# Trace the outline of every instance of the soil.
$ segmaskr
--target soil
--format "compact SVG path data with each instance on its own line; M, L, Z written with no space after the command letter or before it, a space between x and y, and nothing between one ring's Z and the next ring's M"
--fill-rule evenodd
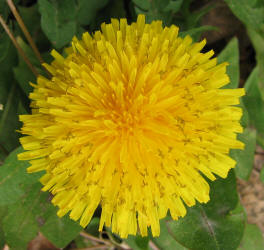
M240 195L241 202L246 210L248 223L257 224L261 230L264 237L264 183L260 179L260 171L264 164L264 150L257 146L257 154L255 155L254 166L253 170L250 177L248 181L238 180L237 183L238 191Z

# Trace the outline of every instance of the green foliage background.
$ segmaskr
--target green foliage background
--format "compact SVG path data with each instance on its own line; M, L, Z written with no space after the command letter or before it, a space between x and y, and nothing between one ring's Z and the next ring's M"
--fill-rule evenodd
M241 122L244 127L244 132L238 136L246 145L245 150L233 150L229 153L238 162L235 171L230 171L227 179L219 179L211 184L210 203L204 205L198 204L188 210L187 216L177 221L173 221L169 216L161 221L161 235L157 238L136 236L123 240L114 235L106 228L105 233L110 244L120 249L126 245L134 249L147 249L153 244L160 249L227 250L237 249L250 250L264 249L264 242L260 231L257 226L246 224L246 214L240 202L236 188L236 177L247 181L252 171L256 142L264 148L264 2L260 0L224 0L234 14L245 26L249 37L256 53L256 65L245 83L246 96L242 98L241 106L244 110L244 115ZM41 191L41 186L38 181L41 174L26 174L28 163L17 160L17 153L22 151L18 139L20 135L17 131L21 125L18 119L18 114L30 113L28 95L32 89L28 83L36 78L19 55L5 32L0 27L0 166L0 249L7 243L10 248L15 250L26 249L29 242L40 232L58 248L63 248L73 241L77 247L88 247L90 243L84 240L79 234L82 230L78 224L67 217L60 218L56 217L56 209L49 201L49 194ZM214 0L206 7L195 11L191 11L192 0L132 0L128 1L118 0L43 0L36 1L26 0L14 1L17 8L46 62L52 61L49 52L53 47L63 54L63 47L68 45L75 34L78 38L86 30L92 32L99 28L102 22L109 22L112 17L118 18L125 17L131 22L135 20L137 14L144 13L148 22L158 19L162 20L165 25L175 24L180 27L181 37L189 33L194 40L198 40L203 31L215 29L211 26L201 26L200 21L204 14L214 7ZM228 71L231 81L227 88L238 88L240 76L239 61L239 41L233 37L218 56L218 62L229 61ZM0 0L0 13L15 35L17 41L39 73L44 74L42 67L32 51L14 18L11 14L5 0ZM97 212L92 221L85 231L95 237L101 237L97 231L99 221ZM264 170L260 175L264 182Z

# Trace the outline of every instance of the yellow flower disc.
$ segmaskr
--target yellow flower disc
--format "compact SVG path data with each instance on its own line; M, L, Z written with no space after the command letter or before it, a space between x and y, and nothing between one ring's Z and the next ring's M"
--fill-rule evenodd
M245 89L222 89L229 81L226 71L227 63L217 65L217 58L210 59L214 52L200 53L206 42L193 43L189 35L184 38L178 37L178 26L162 27L162 21L154 21L150 24L145 24L145 17L139 14L137 22L128 25L126 19L112 20L111 24L102 24L101 31L97 31L91 36L85 32L80 40L74 38L65 58L53 49L51 53L55 60L50 65L43 64L52 75L51 79L39 76L30 97L32 101L32 115L20 115L20 120L24 123L21 132L27 136L21 138L21 143L26 151L18 156L20 160L30 160L29 172L45 170L45 174L40 180L44 186L43 191L49 190L54 196L52 200L53 204L59 207L58 215L62 216L68 213L73 220L80 220L81 227L87 226L98 206L102 208L99 230L105 225L124 238L130 234L134 235L139 231L142 236L146 236L149 225L154 236L158 236L160 232L159 220L167 215L168 209L174 221L186 214L185 205L192 206L197 202L206 203L209 199L209 186L203 176L215 181L215 175L225 178L229 170L237 163L228 156L230 149L242 149L244 144L236 140L236 133L242 133L242 128L239 122L242 114L242 109L236 106Z

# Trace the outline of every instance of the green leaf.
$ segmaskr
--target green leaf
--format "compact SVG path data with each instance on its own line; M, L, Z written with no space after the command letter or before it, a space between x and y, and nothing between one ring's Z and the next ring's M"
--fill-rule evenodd
M176 0L173 1L171 0L168 5L164 8L164 11L169 11L178 12L180 9L182 5L183 1L184 0L178 0L174 1Z
M75 0L55 1L41 0L38 1L39 11L41 15L41 26L44 32L53 45L57 48L61 48L70 42L76 31L76 20L75 22L76 9Z
M237 88L239 84L240 73L239 68L239 51L238 42L237 38L233 38L221 52L218 56L218 63L227 62L229 63L229 66L227 68L227 74L230 78L230 83L224 87L227 88Z
M35 237L36 233L40 230L55 246L62 248L66 246L80 232L81 228L78 223L71 220L66 216L60 219L56 214L56 209L49 201L49 192L41 192L41 185L38 180L43 173L27 174L25 169L30 165L25 161L17 161L17 154L24 151L20 147L9 155L4 164L0 169L0 205L8 204L8 215L4 218L3 225L3 229L9 246L15 249L25 249L28 242Z
M17 109L19 98L20 98L19 91L16 87L13 76L12 69L17 63L17 54L16 50L12 44L7 34L3 33L0 37L0 107L0 145L1 159L5 158L5 154L11 151L19 145L18 140L19 135L14 131L20 127L18 120L17 113Z
M93 217L88 225L85 229L85 232L90 233L88 234L92 235L96 237L99 237L99 225L100 219L97 217ZM74 240L75 243L78 248L83 248L91 246L93 246L93 245L90 240L83 236L79 235Z
M36 38L37 35L40 35L38 33L40 29L40 17L39 13L37 9L37 5L36 4L29 7L18 6L18 9L21 16L25 25L30 32L30 35L34 38Z
M162 13L168 4L169 4L170 0L154 0L152 1L151 2L152 6L150 7L154 10L152 11L158 11L156 12L162 11Z
M151 4L149 0L132 0L134 4L143 10L149 10L151 6Z
M17 67L13 68L14 75L21 88L27 96L28 96L30 92L34 89L30 86L29 82L36 82L36 77L25 62L23 58L19 55L19 63ZM21 37L18 37L17 40L18 43L23 50L30 61L35 68L39 73L43 74L42 67L39 61L35 55L31 47L24 42Z
M244 235L242 241L238 250L263 250L264 246L264 240L261 232L257 225L250 224L246 224Z
M171 221L166 218L160 221L160 230L161 228L160 236L158 237L153 238L152 240L157 247L162 250L172 249L175 250L187 250L187 249L176 241L172 234L168 233L167 221Z
M243 101L243 96L240 104L241 105L237 105L242 108L243 112L242 118L241 118L240 122L243 128L247 128L249 125L249 115L247 110Z
M199 38L204 31L215 30L217 30L217 28L213 26L205 25L204 26L196 27L198 28L188 29L190 30L180 32L179 35L181 37L185 37L186 35L190 35L193 39L195 41L199 40Z
M142 13L146 15L146 22L149 23L153 21L154 20L162 20L165 25L170 25L172 21L173 17L174 14L179 11L183 1L181 0L171 1L173 0L156 0L150 1L146 0L142 1L137 0L133 0L133 1L135 5L135 10L136 14L140 14Z
M67 246L79 233L82 229L80 225L76 222L70 219L69 217L65 216L61 218L59 218L56 214L54 209L54 212L48 219L45 224L41 227L41 231L45 236L48 239L57 247L59 248L63 248Z
M84 0L80 0L78 1L77 10L77 18L78 22L82 25L88 25L92 22L96 15L99 10L106 6L109 1L110 0L88 0L90 1Z
M264 51L263 47L264 39L263 31L259 31L259 32L253 29L248 29L248 34L252 42L254 48L256 52L256 56L258 71L258 83L260 94L263 102L264 100ZM263 26L264 28L264 23Z
M226 0L226 1L230 8L237 17L246 25L248 34L256 52L257 67L259 68L258 74L259 76L258 82L260 94L263 101L264 101L264 51L263 47L264 37L263 33L264 29L264 5L262 0L243 0L239 1L231 0ZM264 141L264 135L261 135L261 141ZM243 8L239 7L243 5Z
M41 200L43 200L43 196L45 196L45 201L47 194L42 193L40 189L41 185L40 183L36 183L29 188L23 198L18 202L9 206L8 211L8 215L4 219L3 224L3 228L6 236L6 240L9 246L15 249L20 250L25 249L29 241L33 239L37 235L38 231L37 216L34 214L36 210L42 209L40 205Z
M28 67L29 66L22 64L24 65L20 65L17 67L13 68L13 70L15 78L26 95L28 96L31 91L32 93L33 88L32 87L29 83L30 82L36 82L36 78L32 72Z
M79 234L76 238L75 236L74 243L75 243L77 248L85 248L94 246L89 239L86 238L80 235Z
M133 236L129 235L127 239L123 240L134 250L148 250L149 248L149 238L147 237L142 237L138 235L137 236Z
M19 134L15 130L19 129L20 125L17 114L17 110L19 101L19 94L14 83L11 83L12 87L8 94L7 98L7 102L3 105L3 109L0 113L0 144L4 148L9 152L11 151L19 145L19 140L18 142Z
M26 169L29 165L27 161L17 161L17 154L23 151L22 146L10 153L6 159L4 163L0 168L0 206L14 203L18 201L20 197L24 194L24 190L21 188L21 184L30 184L36 182L36 178L40 178L40 174L30 174L32 175L27 174Z
M12 67L17 64L17 54L16 50L12 44L7 34L3 33L0 37L0 102L1 104L5 104L7 100L8 92L10 91L11 87L10 81L11 83L13 79L12 72ZM0 116L1 118L1 113Z
M238 135L238 139L244 143L246 147L242 150L231 150L230 155L237 163L235 170L237 176L242 179L244 180L248 180L250 176L251 172L253 168L254 158L256 146L256 131L252 129L248 128L246 128L243 133Z
M4 246L6 241L5 240L4 232L2 228L2 222L4 217L6 216L7 212L7 207L5 206L0 206L0 249L3 249Z
M211 182L210 203L203 205L199 204L192 208L188 208L187 215L183 218L177 221L168 221L167 224L169 234L174 238L182 245L189 249L202 250L207 249L224 250L228 249L229 250L237 249L243 235L245 219L245 214L238 202L238 196L236 190L236 180L234 171L230 171L227 179L219 179L212 183Z
M243 101L248 112L249 116L249 123L250 125L255 127L257 131L257 136L262 135L263 137L264 133L264 125L263 127L264 121L264 103L262 100L258 84L258 70L259 69L255 68L250 75L246 82L245 86L246 94L243 98Z
M159 12L168 12L172 11L173 13L178 12L182 4L183 0L156 0L152 1L146 0L133 0L134 3L139 9L150 12L150 13Z
M40 51L44 51L48 49L46 48L50 48L50 42L42 31L40 22L41 18L40 14L38 11L38 6L39 5L35 4L29 7L27 7L17 6L22 19L24 22L32 37L36 44L36 46L39 50ZM24 38L25 38L23 33L22 33Z
M260 28L264 21L264 9L263 2L260 0L225 0L229 7L232 11L245 25L249 26L254 29L256 29Z
M94 18L89 26L90 30L92 30L92 31L100 29L101 22L102 23L104 22L109 23L112 17L113 18L126 18L127 16L125 8L124 1L122 0L116 0L114 1L109 1L107 5L103 8L97 11L95 18Z
M0 227L0 247L2 250L5 244L5 240L4 233L1 227L1 224Z
M92 218L90 222L85 229L85 231L92 235L97 236L99 236L99 225L100 219L97 217L93 217L95 218Z
M260 174L260 179L264 184L264 167L262 167Z
M190 3L193 1L191 0L187 0L189 1L184 1L183 10L183 17L187 26L187 29L191 29L192 28L201 26L200 23L201 18L206 14L212 9L216 6L215 3L211 3L195 11L190 11L191 8Z

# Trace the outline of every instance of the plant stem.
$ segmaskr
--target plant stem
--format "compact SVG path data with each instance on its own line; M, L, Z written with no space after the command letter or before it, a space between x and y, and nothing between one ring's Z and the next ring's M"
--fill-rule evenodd
M38 73L34 66L31 63L26 55L17 42L11 31L8 27L1 15L0 16L0 22L6 32L10 38L16 48L30 69L37 78L38 74Z
M44 61L41 56L39 51L36 46L36 45L27 29L22 19L16 9L15 5L14 5L12 0L6 0L10 8L18 23L24 34L26 38L33 50L36 56L39 60L41 64L45 62Z
M86 238L92 241L99 242L97 243L102 243L109 246L112 245L109 241L101 239L100 239L89 234L85 232L81 232L80 234L81 236Z
M154 242L150 240L149 243L149 247L153 250L159 250L159 249L155 244Z

